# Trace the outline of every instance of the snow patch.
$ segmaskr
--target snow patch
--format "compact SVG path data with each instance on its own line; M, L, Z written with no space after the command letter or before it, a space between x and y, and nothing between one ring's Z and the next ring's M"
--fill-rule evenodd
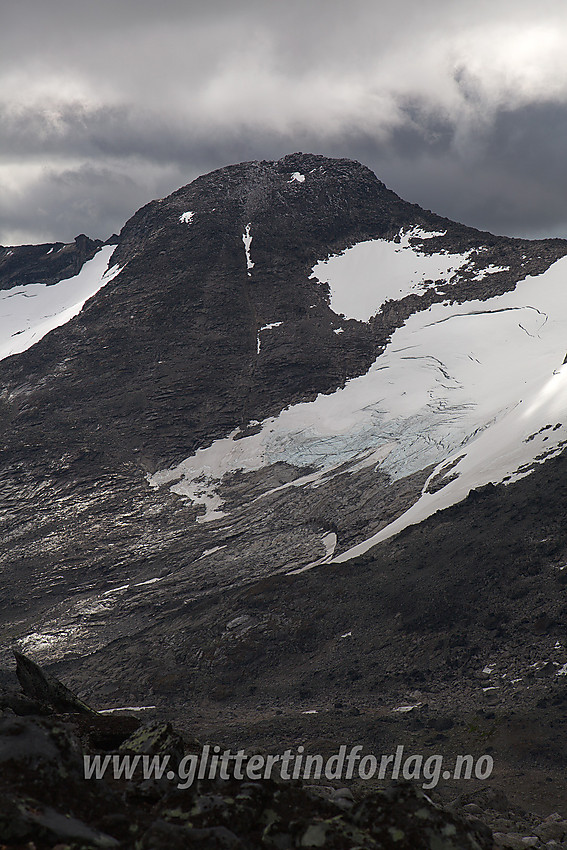
M223 544L225 545L217 546L213 547L209 549L206 549L197 560L200 560L218 551L220 551L225 548L226 548L227 544Z
M498 266L490 265L485 268L478 271L472 278L472 280L479 281L483 279L488 275L511 270L509 266L504 267Z
M116 246L104 246L91 260L85 263L79 273L74 277L50 286L42 284L29 284L0 292L0 360L28 349L54 329L65 324L80 312L85 302L120 273L120 267L116 265L107 270L108 263Z
M208 449L200 449L195 456L189 458L173 470L165 470L148 477L149 484L155 489L170 482L175 482L171 488L171 492L187 497L194 505L205 507L205 513L200 515L195 519L199 523L205 523L226 516L220 509L224 502L216 492L218 473L223 466L221 455L227 445L238 432L237 428L230 436L213 444L215 450L212 455L207 453ZM204 456L205 462L196 475L191 475L192 468L191 462L196 458L198 463ZM213 466L208 465L213 460Z
M242 240L244 244L247 266L247 273L250 278L251 274L251 269L255 266L254 262L252 262L250 254L250 248L252 240L252 236L250 234L250 228L252 224L248 223L245 228L245 232L242 236Z
M284 323L281 321L272 323L262 326L259 330L257 336L257 354L259 354L261 349L261 344L260 333L266 330L269 330L282 325Z
M105 715L126 711L134 711L136 712L154 709L157 707L154 705L149 705L147 706L129 706L106 709L99 710L98 713Z
M103 596L112 595L114 595L123 591L129 588L131 584L125 584L102 593Z
M413 237L423 239L430 239L438 237L442 237L446 235L447 231L426 231L419 227L415 226L412 230Z
M295 172L291 175L291 179L287 182L293 182L304 183L305 181L305 175L299 172Z
M153 584L162 581L164 577L162 575L161 577L157 577L141 582L137 583L132 586L136 587L139 587Z
M426 254L421 251L415 241L445 235L440 233L428 233L414 227L406 231L400 230L397 241L378 239L359 243L339 254L317 263L312 267L312 275L322 282L328 283L331 291L331 307L335 312L357 320L366 322L377 313L387 299L397 300L409 294L421 293L440 279L450 282L452 276L469 262L472 252L457 254L442 253Z

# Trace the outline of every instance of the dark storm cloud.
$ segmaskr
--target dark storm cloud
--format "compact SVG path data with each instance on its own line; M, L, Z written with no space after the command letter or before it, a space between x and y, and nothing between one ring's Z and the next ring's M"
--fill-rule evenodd
M124 208L135 209L147 200L134 180L117 169L99 168L86 165L73 169L41 175L33 184L33 190L22 197L16 208L0 205L0 228L15 234L21 234L21 238L6 240L13 244L29 242L26 236L32 221L41 235L37 241L69 241L81 232L86 232L96 238L106 238L122 226Z
M534 237L559 236L567 239L567 172L562 166L567 135L567 105L538 103L515 108L499 110L468 151L466 159L458 152L458 125L438 116L428 115L414 104L409 110L410 121L394 130L385 144L376 145L372 139L352 139L350 147L362 161L370 163L384 181L406 198L454 219L494 232Z
M375 0L272 0L230 0L164 0L159 4L145 0L52 0L49 4L20 0L2 11L4 40L0 62L0 242L71 239L80 231L105 238L145 201L167 193L204 172L243 159L274 159L296 149L360 159L399 194L428 208L483 229L522 234L567 233L567 208L562 147L567 121L567 10L560 0L529 1L401 0L395 5Z

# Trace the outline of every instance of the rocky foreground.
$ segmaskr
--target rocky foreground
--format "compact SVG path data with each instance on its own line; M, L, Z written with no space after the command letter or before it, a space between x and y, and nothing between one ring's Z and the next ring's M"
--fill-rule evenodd
M555 814L543 820L509 804L504 794L489 786L461 796L449 805L436 804L419 787L404 782L362 795L347 788L273 779L249 780L244 759L244 778L194 779L191 784L172 781L168 776L145 778L137 773L130 779L114 778L108 770L102 778L85 778L85 756L112 756L149 757L168 755L177 780L182 759L201 752L202 743L177 731L168 723L143 724L133 716L103 715L93 711L62 684L17 652L17 675L22 689L5 689L0 695L0 840L2 848L57 848L135 848L141 850L188 848L278 848L397 848L401 850L486 850L490 848L567 847L567 822Z

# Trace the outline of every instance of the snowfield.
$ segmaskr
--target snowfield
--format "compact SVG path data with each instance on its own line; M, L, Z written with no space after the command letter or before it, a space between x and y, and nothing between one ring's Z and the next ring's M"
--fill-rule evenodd
M563 366L567 344L564 331L567 320L567 258L561 258L543 274L520 281L515 290L485 301L470 301L463 304L435 304L423 312L414 314L392 335L390 343L365 375L348 381L345 387L311 402L294 405L264 421L260 432L237 440L238 430L196 453L172 469L157 472L148 479L154 488L171 482L173 490L208 508L202 522L222 515L222 502L216 489L223 476L237 470L253 471L282 460L297 467L316 466L316 470L284 486L318 486L348 461L351 473L372 465L396 480L435 464L435 468L416 503L404 515L364 543L332 558L338 562L359 554L402 529L466 497L471 488L521 477L529 472L531 465L556 452L567 438L567 366ZM428 484L434 480L436 492L428 492Z
M104 246L91 260L84 264L79 274L72 278L66 279L54 285L31 284L14 288L0 292L0 360L27 350L53 329L66 323L80 312L85 302L118 274L120 269L117 265L107 270L115 246Z
M482 248L461 254L439 253L427 254L420 250L419 242L425 240L445 235L445 232L426 232L416 226L406 231L400 230L397 241L378 239L358 243L340 254L319 262L313 268L313 276L322 282L329 284L331 295L331 309L346 317L366 322L377 313L382 304L389 299L398 300L409 294L421 294L430 286L449 283L454 275L474 261L482 261ZM474 278L479 279L506 269L488 264Z

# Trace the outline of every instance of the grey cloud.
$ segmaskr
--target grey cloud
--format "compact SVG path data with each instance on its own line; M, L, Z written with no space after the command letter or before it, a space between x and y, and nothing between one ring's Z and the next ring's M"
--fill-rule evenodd
M0 202L0 231L7 235L2 241L6 244L25 242L71 241L79 232L84 232L94 238L106 238L123 224L124 210L138 207L147 200L141 187L130 177L119 171L85 165L75 170L69 169L60 173L47 173L36 181L30 191L22 196L17 204Z
M478 228L504 234L539 238L559 236L567 239L567 173L563 167L564 141L567 136L567 105L535 104L512 110L506 109L497 112L490 123L475 139L475 145L464 152L456 141L457 125L440 116L436 117L421 106L412 104L408 112L410 120L392 133L386 144L375 144L372 139L352 140L350 149L370 165L388 185L407 199L446 216Z
M545 76L524 79L522 62L513 55L520 26L543 28L545 37L566 31L567 10L562 0L541 0L536 11L529 0L465 0L457 4L452 0L400 0L396 6L375 0L290 0L286 2L203 0L133 0L86 2L55 0L48 4L22 0L3 11L3 29L8 33L0 64L0 243L14 233L29 233L29 239L72 239L80 230L97 237L108 237L144 202L167 193L204 172L245 159L275 159L295 149L356 158L373 168L384 182L408 200L483 229L518 235L562 234L567 217L562 144L567 126L567 87L546 91ZM521 92L501 88L511 70L518 70ZM495 25L510 33L510 40L485 42ZM456 55L444 49L454 42ZM485 69L487 55L495 67Z
M183 135L172 128L166 133L158 123L124 123L117 128L113 115L98 123L92 137L69 137L61 144L69 156L79 154L90 157L88 164L47 173L0 216L0 226L8 230L29 228L45 239L71 240L79 231L102 239L115 232L138 207L154 197L161 197L202 173L233 162L254 159L276 159L293 150L315 151L331 156L348 156L362 161L402 197L447 216L479 228L514 235L542 236L567 235L567 181L563 176L562 129L567 122L567 110L549 107L527 108L496 116L474 157L464 158L455 145L455 125L442 116L437 118L417 103L404 106L408 119L384 139L358 130L330 137L306 130L290 135L265 131Z

